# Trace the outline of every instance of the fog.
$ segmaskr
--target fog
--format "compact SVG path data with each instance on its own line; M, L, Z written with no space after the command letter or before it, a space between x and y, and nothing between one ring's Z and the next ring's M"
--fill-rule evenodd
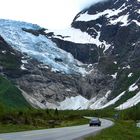
M103 1L103 0L59 0L0 0L1 7L0 10L0 18L6 19L10 19L24 21L38 24L46 28L53 29L63 29L68 27L71 23L76 14L82 10L83 9L91 5L92 4Z

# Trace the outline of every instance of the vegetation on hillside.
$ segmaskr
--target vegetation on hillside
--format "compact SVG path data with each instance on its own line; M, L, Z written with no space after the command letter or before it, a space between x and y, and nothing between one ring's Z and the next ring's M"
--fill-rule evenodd
M130 139L133 135L129 132L136 130L134 134L136 137L139 136L137 132L139 130L135 128L134 123L135 122L140 119L140 104L129 109L128 109L121 111L114 110L113 108L109 108L101 110L67 110L63 111L59 110L51 110L45 109L47 110L35 109L31 108L22 95L20 90L14 86L11 82L1 76L0 77L0 133L17 131L30 130L37 129L41 129L57 127L70 126L88 123L88 120L84 119L83 116L99 117L104 118L115 118L115 114L118 114L117 122L116 120L116 125L111 128L104 130L101 134L101 135L97 136L97 140L102 136L106 138L110 138L112 140L113 134L116 133L116 136L125 131L124 137L128 138L129 133L130 135ZM109 135L109 133L110 129L112 130L112 135ZM124 129L122 128L125 123L126 127ZM116 132L120 129L120 133ZM89 140L91 139L93 138L89 138ZM132 120L134 121L129 121Z
M134 120L130 122L133 122L140 119L140 106L139 106L137 107L122 111L118 111L110 109L96 110L97 111L91 110L63 110L65 111L57 110L47 110L49 109L44 110L29 108L30 109L19 110L11 109L10 111L6 111L5 112L3 108L0 114L0 131L1 133L4 132L19 131L26 130L41 129L58 127L69 126L84 124L88 123L89 120L83 118L83 116L89 116L93 117L93 116L97 117L108 118L114 118L115 120L115 114L118 114L117 123L118 121L119 120L128 122L126 121Z
M0 77L0 109L2 113L2 110L6 110L4 111L11 109L25 109L29 107L30 107L30 106L22 95L20 90L16 87L9 81L1 76Z
M87 138L84 140L139 140L140 138L140 128L137 128L136 125L137 121L140 120L140 104L138 104L138 105L128 109L122 111L114 112L118 114L118 117L116 121L115 120L115 125L112 127L104 130L96 136L93 137L93 136Z
M114 126L104 130L96 136L93 137L93 136L87 138L84 140L139 140L140 138L140 128L137 128L135 122L133 121L116 121Z

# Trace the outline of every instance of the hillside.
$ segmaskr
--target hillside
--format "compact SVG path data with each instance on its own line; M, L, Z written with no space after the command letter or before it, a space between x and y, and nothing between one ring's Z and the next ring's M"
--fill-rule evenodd
M76 110L79 109L100 109L108 107L119 109L126 109L138 104L140 101L140 44L140 0L111 0L93 5L77 14L69 28L64 30L48 30L39 26L34 24L9 20L0 20L0 46L1 44L0 57L1 75L7 78L20 88L25 98L33 107L45 109L45 108L72 109Z

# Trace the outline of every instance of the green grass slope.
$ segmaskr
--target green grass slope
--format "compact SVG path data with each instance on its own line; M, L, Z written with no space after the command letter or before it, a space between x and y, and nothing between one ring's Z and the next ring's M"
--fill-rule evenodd
M85 139L86 140L140 140L140 128L136 128L136 124L132 121L119 121L114 123L116 124L112 127L104 130L100 133L97 136L93 137L92 136Z
M30 106L27 101L26 101L21 93L22 92L9 81L1 76L0 77L0 104L6 108L9 109L21 109L28 108Z

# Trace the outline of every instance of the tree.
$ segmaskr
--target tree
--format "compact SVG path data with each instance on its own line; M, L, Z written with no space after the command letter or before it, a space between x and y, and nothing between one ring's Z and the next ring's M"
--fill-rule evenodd
M56 116L60 115L59 114L58 109L56 107L54 114Z

